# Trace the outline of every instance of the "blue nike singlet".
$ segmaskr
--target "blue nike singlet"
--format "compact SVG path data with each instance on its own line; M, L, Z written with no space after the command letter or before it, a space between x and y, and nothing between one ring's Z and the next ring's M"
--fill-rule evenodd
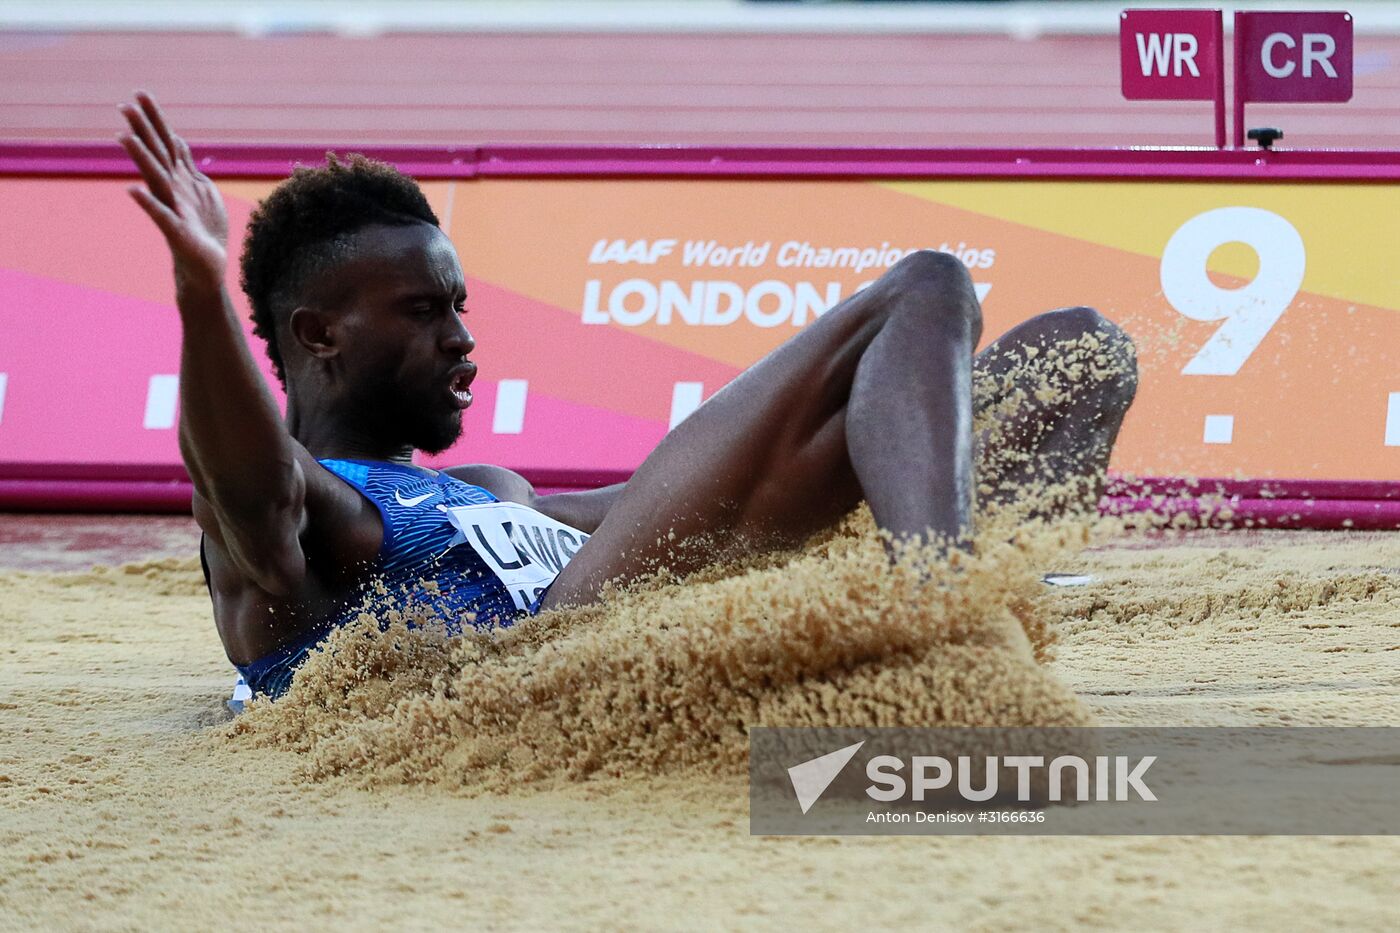
M370 500L381 514L384 529L382 547L365 572L365 581L381 581L394 608L425 610L441 619L449 634L460 634L464 624L479 628L510 624L523 615L537 611L543 589L513 592L502 577L535 556L534 566L556 573L588 536L573 529L563 531L564 553L535 548L528 536L505 521L505 541L484 534L480 525L468 524L481 543L472 543L446 511L468 506L465 515L490 513L496 503L502 512L526 507L502 503L486 490L441 473L386 462L325 459L318 462ZM362 609L358 598L309 633L238 669L252 692L276 697L284 693L303 658L335 628L357 618ZM483 555L496 559L494 568ZM533 512L545 523L553 521Z

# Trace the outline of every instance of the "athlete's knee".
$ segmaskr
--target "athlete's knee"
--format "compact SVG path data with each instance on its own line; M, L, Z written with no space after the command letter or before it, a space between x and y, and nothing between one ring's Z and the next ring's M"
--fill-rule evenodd
M971 331L975 339L980 335L982 324L981 311L966 267L961 260L949 254L931 250L919 250L904 257L883 276L876 286L886 290L900 312L924 316L933 325Z
M1126 376L1131 376L1135 382L1137 374L1137 357L1135 344L1130 335L1119 325L1092 308L1080 306L1064 309L1060 313L1067 317L1070 323L1070 329L1082 337L1088 337L1090 343Z
M1131 336L1120 326L1091 307L1079 306L1050 312L1049 317L1053 318L1053 330L1060 339L1069 339L1084 349L1086 360L1098 377L1095 381L1101 404L1126 409L1134 399L1138 382L1138 372L1136 348Z

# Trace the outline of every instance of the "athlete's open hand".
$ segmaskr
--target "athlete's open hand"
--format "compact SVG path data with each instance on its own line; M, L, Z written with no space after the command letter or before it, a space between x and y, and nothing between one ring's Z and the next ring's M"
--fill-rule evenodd
M127 190L163 232L175 261L177 282L210 287L220 287L227 257L228 221L222 198L214 183L197 168L185 140L171 132L158 106L148 94L137 92L134 103L125 103L120 108L132 132L120 134L118 139L141 172L147 188L134 185Z

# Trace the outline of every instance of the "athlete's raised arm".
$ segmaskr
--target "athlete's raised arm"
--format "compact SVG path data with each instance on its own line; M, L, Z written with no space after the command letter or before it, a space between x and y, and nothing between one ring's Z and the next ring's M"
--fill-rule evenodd
M222 198L212 181L197 169L186 142L170 131L158 107L148 95L138 94L135 102L120 107L131 129L118 139L138 167L146 185L129 187L129 192L162 232L173 255L177 302L182 326L179 441L183 459L196 489L196 516L212 514L218 527L204 529L219 536L229 556L249 580L274 595L291 595L304 579L306 564L298 534L305 525L306 465L309 455L288 433L271 392L251 356L224 282L228 225Z

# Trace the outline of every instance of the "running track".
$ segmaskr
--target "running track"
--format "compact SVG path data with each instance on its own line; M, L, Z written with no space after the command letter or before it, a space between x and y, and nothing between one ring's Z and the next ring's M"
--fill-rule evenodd
M238 142L325 144L571 144L975 146L1209 145L1211 138L1210 104L1129 103L1118 92L1117 36L1048 37L1026 42L999 36L591 34L392 35L360 39L311 34L253 38L221 33L0 33L0 141L109 140L120 125L113 106L137 86L151 90L169 110L176 126L197 143ZM1247 124L1282 126L1289 147L1400 149L1400 36L1357 36L1355 96L1347 105L1253 105Z

